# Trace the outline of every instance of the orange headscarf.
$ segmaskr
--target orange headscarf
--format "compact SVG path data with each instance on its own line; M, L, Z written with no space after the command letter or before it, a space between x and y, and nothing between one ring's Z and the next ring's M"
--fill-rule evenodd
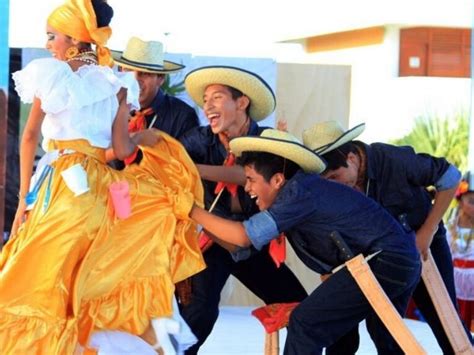
M80 41L95 44L99 65L113 66L113 61L109 49L105 46L112 33L112 29L108 26L97 28L97 20L91 0L67 0L66 3L56 8L50 15L47 20L48 24L62 33Z

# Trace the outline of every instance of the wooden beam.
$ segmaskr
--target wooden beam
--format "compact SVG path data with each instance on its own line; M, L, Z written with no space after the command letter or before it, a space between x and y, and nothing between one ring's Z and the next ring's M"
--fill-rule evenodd
M306 51L309 53L337 50L356 47L379 44L383 42L386 27L382 26L375 27L360 29L317 36L306 38Z

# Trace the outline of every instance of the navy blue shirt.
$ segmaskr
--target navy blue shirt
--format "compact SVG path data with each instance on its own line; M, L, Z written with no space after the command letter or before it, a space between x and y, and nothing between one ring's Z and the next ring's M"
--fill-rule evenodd
M195 110L183 101L177 98L164 93L162 90L159 90L150 106L154 109L155 114L147 116L146 119L148 128L156 113L157 117L153 125L153 127L165 132L177 139L178 139L187 131L195 127L199 126L199 120Z
M219 140L218 135L214 134L209 126L195 128L183 135L179 140L184 146L191 158L197 164L216 165L222 165L227 155L226 149ZM212 213L214 213L224 218L228 218L241 221L249 217L259 211L254 202L245 191L243 187L239 185L238 190L238 196L243 213L233 214L230 209L231 205L231 197L228 191L225 189ZM205 206L208 210L217 195L214 192L216 186L215 182L203 180L205 195ZM257 136L268 127L260 127L251 119L249 129L248 136Z
M433 185L439 190L445 190L456 186L462 174L444 158L439 158L426 154L418 154L409 146L401 147L380 143L374 143L370 145L355 141L358 146L365 150L367 161L367 196L373 199L382 205L397 219L404 218L412 230L417 231L424 222L432 207L432 197L426 188ZM445 235L445 229L442 221L441 221L436 235Z
M380 250L396 253L412 258L419 258L415 243L415 236L413 232L406 232L401 226L382 206L357 191L342 184L323 179L319 175L306 173L299 171L294 177L289 180L278 194L275 201L270 208L255 215L243 222L246 232L254 247L260 249L283 231L299 258L310 268L319 273L327 273L345 261L339 250L330 237L331 232L338 231L354 255L361 254L368 255Z

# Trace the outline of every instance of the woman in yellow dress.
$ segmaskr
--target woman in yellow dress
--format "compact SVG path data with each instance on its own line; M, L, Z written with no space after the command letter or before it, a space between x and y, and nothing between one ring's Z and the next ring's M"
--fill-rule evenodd
M0 254L0 354L72 354L79 346L87 348L92 332L99 330L119 330L140 336L150 328L152 318L171 316L174 284L202 270L204 263L197 243L196 226L187 216L194 202L202 203L202 188L197 170L179 143L164 133L153 131L142 131L129 138L127 121L130 107L138 107L138 85L131 74L112 72L110 52L105 46L111 34L109 23L114 12L105 1L69 0L52 12L47 21L47 48L54 57L34 60L22 70L12 75L22 101L33 103L21 141L20 158L21 174L19 204L13 225L11 238ZM110 184L121 181L129 187L131 212L128 218L117 218L109 192ZM112 146L117 157L124 158L133 152L139 144L144 159L122 171L111 170L105 162L105 150ZM40 130L43 136L43 147L46 152L31 179ZM73 166L77 173L76 188L68 180L66 171Z

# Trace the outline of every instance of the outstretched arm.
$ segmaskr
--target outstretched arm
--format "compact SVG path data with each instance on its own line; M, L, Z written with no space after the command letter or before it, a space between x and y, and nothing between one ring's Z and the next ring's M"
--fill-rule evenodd
M237 165L233 166L217 166L213 165L197 164L198 171L202 179L217 182L223 182L245 186L246 180L245 173L243 167Z
M196 205L194 205L190 213L190 216L194 221L203 226L204 229L210 232L210 236L214 238L216 237L226 243L242 247L249 247L251 243L245 231L245 229L242 223L225 219L212 214L201 208Z
M207 230L204 230L206 235L212 239L212 241L213 241L218 244L223 248L230 252L230 253L234 253L238 251L239 249L239 247L237 245L229 243L219 238Z

